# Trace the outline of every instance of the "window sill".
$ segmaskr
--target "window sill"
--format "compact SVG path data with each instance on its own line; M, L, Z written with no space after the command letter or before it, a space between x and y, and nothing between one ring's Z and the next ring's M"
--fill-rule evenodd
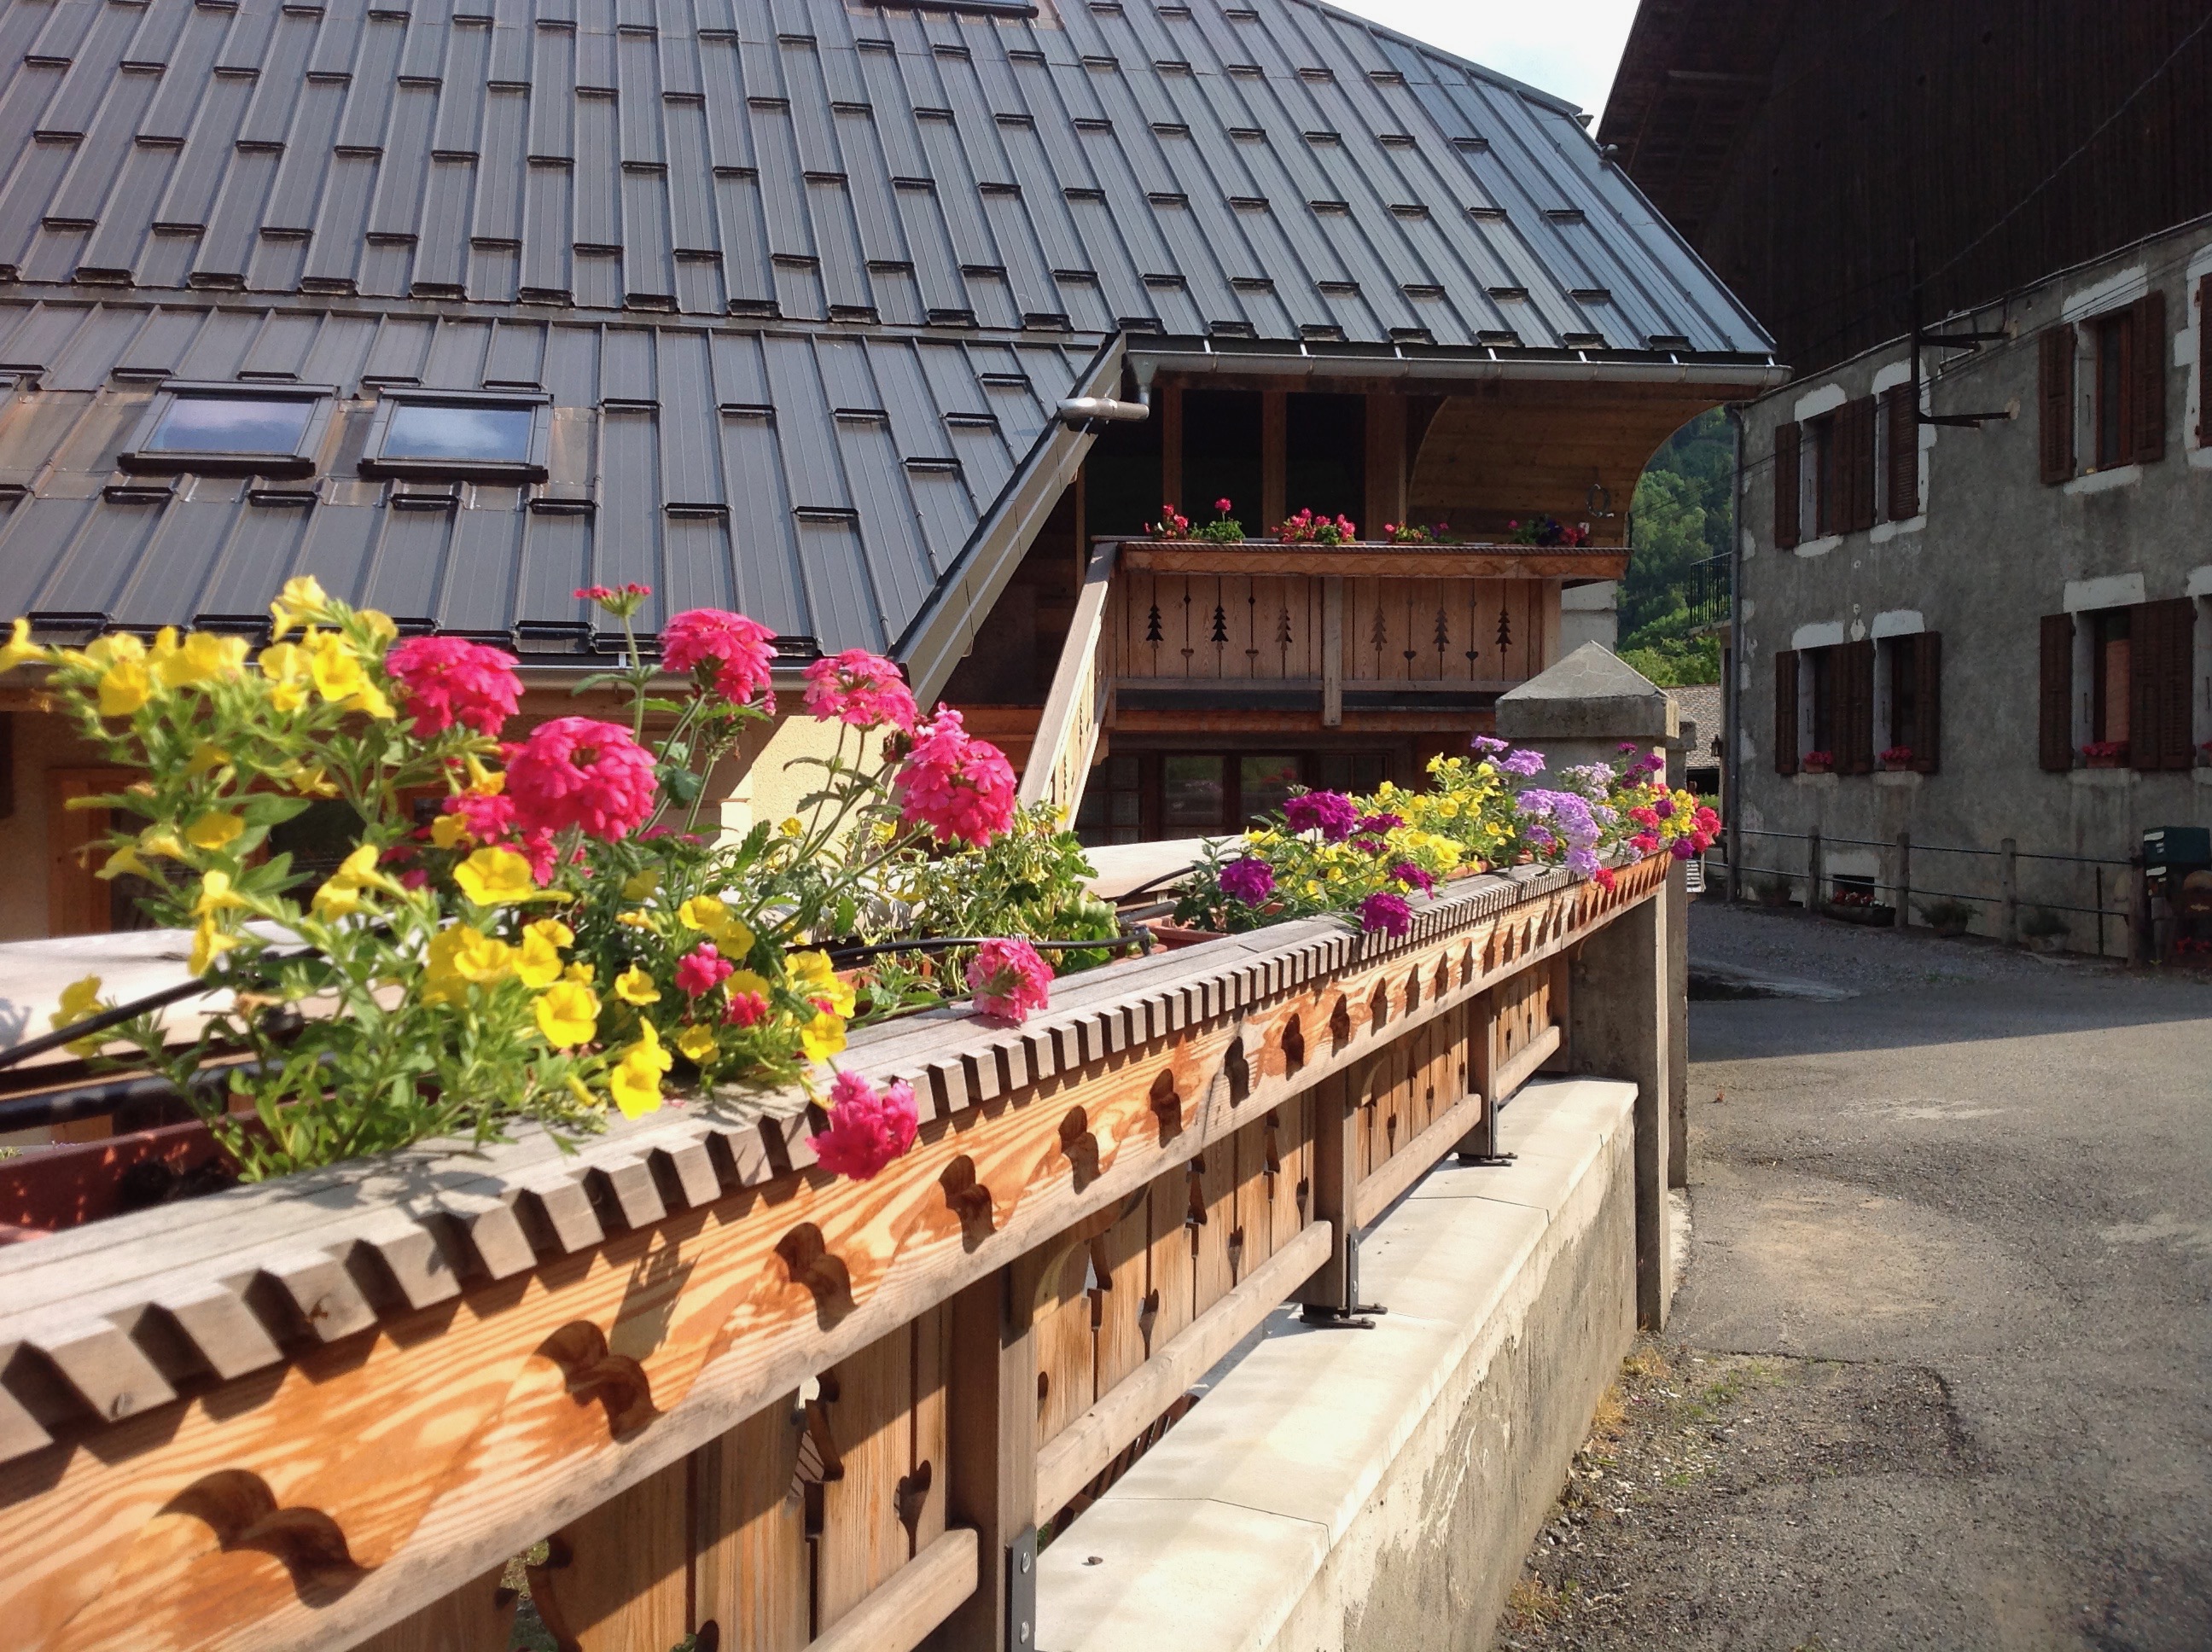
M363 460L358 469L363 477L378 480L394 479L457 482L515 485L544 482L550 478L545 466L525 463L391 459Z
M1904 535L1917 533L1925 529L1927 519L1924 512L1903 520L1886 520L1876 524L1869 532L1870 544L1881 544Z
M2088 495L2136 484L2142 479L2143 471L2140 465L2132 464L2086 473L2063 483L2063 491L2068 495Z
M1792 783L1799 787L1817 789L1831 789L1837 786L1841 777L1833 772L1821 773L1807 773L1802 771L1790 777Z
M2080 788L2106 791L2124 791L2132 788L2137 779L2136 772L2129 768L2078 768L2069 772L2069 784Z
M1907 770L1878 770L1872 775L1877 786L1894 788L1916 789L1922 784L1925 777L1922 772Z
M1793 554L1802 559L1822 556L1841 546L1844 542L1844 535L1830 535L1804 542L1793 548Z

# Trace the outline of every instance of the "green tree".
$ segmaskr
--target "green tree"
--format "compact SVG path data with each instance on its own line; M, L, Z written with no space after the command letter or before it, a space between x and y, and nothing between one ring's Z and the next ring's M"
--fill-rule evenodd
M1690 605L1695 564L1728 552L1733 525L1730 498L1735 459L1726 415L1715 408L1682 427L1659 449L1640 477L1633 496L1632 555L1619 599L1622 657L1663 685L1718 681L1720 664L1717 635L1698 636Z

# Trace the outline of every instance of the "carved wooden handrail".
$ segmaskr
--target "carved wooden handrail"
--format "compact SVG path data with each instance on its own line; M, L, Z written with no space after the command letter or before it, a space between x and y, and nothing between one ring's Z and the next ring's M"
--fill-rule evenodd
M1186 1324L1198 1338L1103 1416L1077 1406L1091 1445L1060 1447L1051 1486L1062 1491L1230 1322L1199 1311L1279 1253L1269 1288L1306 1265L1300 1235L1318 1218L1334 1246L1376 1206L1359 1179L1410 1180L1468 1117L1460 1090L1504 1093L1471 1038L1492 1039L1493 999L1659 888L1664 862L1623 868L1613 891L1535 868L1450 884L1395 941L1310 920L1071 978L1050 1012L1014 1029L939 1011L857 1037L847 1066L915 1084L924 1118L914 1151L866 1183L821 1172L805 1144L822 1119L799 1095L704 1103L614 1127L570 1155L537 1130L477 1153L428 1147L121 1218L0 1251L0 1606L14 1643L46 1652L127 1643L186 1648L411 1646L410 1613L495 1620L501 1565L550 1534L556 1546L532 1575L547 1622L583 1649L667 1647L669 1622L721 1614L725 1646L793 1647L864 1610L944 1599L960 1569L938 1540L975 1515L960 1294L1003 1290L1014 1338L1055 1289L1086 1333L1103 1297L1163 1355ZM1161 1211L1154 1236L1219 1276L1178 1311L1129 1290L1125 1232ZM1313 1098L1370 1083L1340 1214L1322 1208ZM1026 1489L983 1549L981 1580L963 1606L1005 1610L1005 1537L1042 1505ZM1027 1430L1059 1402L1037 1393L1024 1340L994 1415ZM843 1534L807 1581L807 1521ZM1399 1072L1404 1121L1363 1074ZM1542 1039L1527 1017L1511 1060L1525 1065ZM769 1553L801 1558L773 1588Z

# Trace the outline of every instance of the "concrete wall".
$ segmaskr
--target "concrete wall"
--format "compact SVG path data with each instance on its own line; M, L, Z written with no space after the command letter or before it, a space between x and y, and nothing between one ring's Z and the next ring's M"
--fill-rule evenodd
M1562 590L1559 644L1562 655L1593 641L1611 651L1618 648L1618 582L1606 580Z
M1518 1160L1501 1169L1442 1164L1362 1240L1362 1295L1389 1308L1372 1330L1321 1330L1282 1319L1128 1474L1055 1538L1039 1563L1039 1647L1047 1652L1188 1652L1489 1647L1498 1612L1633 1334L1637 1307L1632 1086L1577 1079L1528 1085L1503 1114L1503 1140Z
M2197 741L2212 740L2212 450L2199 440L2199 286L2212 266L2212 222L2201 222L2050 281L2008 303L1943 325L1954 331L2012 329L2014 337L1978 351L1923 352L1923 406L1935 412L2012 411L1979 428L1920 428L1920 516L1778 550L1773 538L1775 428L1909 379L1909 350L1900 341L1764 398L1747 412L1741 582L1742 726L1735 732L1739 817L1747 829L1888 842L1909 830L1916 844L1995 848L2008 836L2025 853L2126 858L2149 825L2212 823L2212 768L2148 774L2119 769L2044 773L2038 763L2039 621L2044 615L2187 595L2199 605L2192 683ZM1922 630L1942 634L1941 772L1784 777L1775 773L1774 655L1778 650ZM2060 486L2039 480L2038 338L2046 327L2125 303L2151 285L2166 294L2166 444L2162 461L2089 473L2088 359L2077 367L2083 474ZM1916 851L1911 886L1984 895L1976 929L1995 931L1995 862ZM2094 903L2092 869L2023 860L2020 871L2022 911L2043 902ZM1887 852L1847 845L1829 856L1830 872L1875 876L1885 895L1894 881ZM1804 872L1804 845L1745 836L1745 865ZM2094 920L2072 915L2074 946L2094 945ZM2106 951L2121 951L2122 925L2106 921ZM2106 868L2104 904L2125 904Z

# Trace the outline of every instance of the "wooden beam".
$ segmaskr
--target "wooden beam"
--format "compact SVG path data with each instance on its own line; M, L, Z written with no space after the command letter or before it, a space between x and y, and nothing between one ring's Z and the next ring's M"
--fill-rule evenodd
M1406 406L1402 393L1369 394L1365 399L1365 457L1367 532L1378 535L1382 524L1402 525L1406 519L1407 496Z
M1194 521L1207 519L1203 515L1192 511L1190 502L1182 498L1183 404L1182 386L1171 384L1158 385L1154 392L1155 415L1159 420L1161 443L1161 471L1163 502L1170 503Z
M1261 498L1258 521L1246 521L1248 530L1256 535L1264 533L1286 516L1286 468L1287 392L1279 388L1261 392Z
M954 1528L939 1536L831 1629L811 1643L806 1652L908 1652L919 1646L964 1602L975 1594L981 1573L979 1539L972 1529Z
M1430 548L1358 545L1312 548L1253 544L1227 545L1121 541L1124 567L1155 572L1260 575L1268 577L1293 574L1403 579L1505 580L1539 579L1592 580L1619 578L1626 573L1627 552L1615 549L1569 550L1514 545L1448 544Z
M1456 1146L1481 1120L1486 1099L1480 1092L1472 1091L1451 1105L1436 1121L1397 1151L1358 1184L1354 1202L1355 1224L1362 1230L1379 1218L1390 1206Z
M1334 1237L1327 1222L1312 1222L1042 1447L1037 1461L1035 1519L1040 1526L1060 1512L1136 1437L1167 1411L1179 1394L1221 1358L1331 1256Z
M1033 1289L1021 1289L1014 1269L1002 1269L963 1291L951 1303L949 1388L947 1515L951 1523L973 1528L977 1543L973 1589L946 1617L931 1644L941 1652L999 1652L1034 1644L1035 1540L1037 1398L1032 1327Z
M1340 726L1343 720L1344 644L1343 639L1344 594L1342 577L1326 574L1323 578L1322 661L1323 672L1322 725L1328 727Z

